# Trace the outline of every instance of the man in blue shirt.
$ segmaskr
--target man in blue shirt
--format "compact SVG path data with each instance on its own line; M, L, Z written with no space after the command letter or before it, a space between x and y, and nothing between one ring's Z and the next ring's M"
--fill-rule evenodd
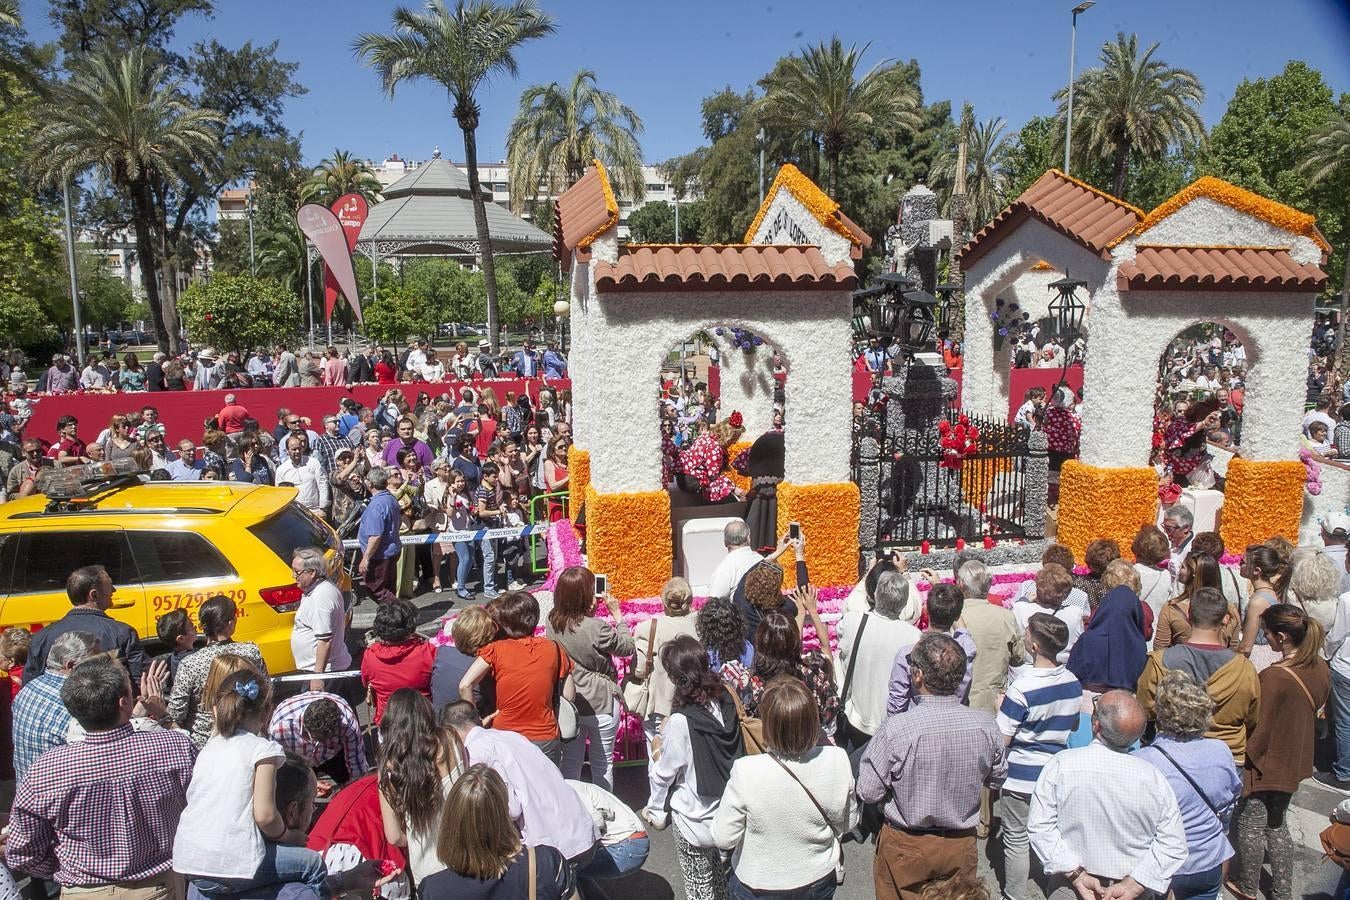
M542 364L546 378L566 378L567 360L560 352L556 340L548 340L546 349L542 355Z
M358 539L362 554L358 569L365 585L377 602L381 604L392 602L397 598L394 590L401 545L399 534L400 512L397 500L387 490L388 470L376 467L365 476L372 495L359 521Z
M535 377L538 373L538 359L533 349L533 342L527 338L524 342L523 348L515 353L511 362L511 368L519 376L528 378Z

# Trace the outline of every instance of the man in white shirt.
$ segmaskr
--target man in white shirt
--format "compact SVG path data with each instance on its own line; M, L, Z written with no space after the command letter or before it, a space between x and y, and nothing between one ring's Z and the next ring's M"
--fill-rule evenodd
M708 590L708 596L713 597L730 598L747 571L763 559L760 554L750 547L750 531L748 525L742 520L738 519L728 523L724 529L724 544L729 554L719 562L711 577Z
M286 456L277 467L276 480L278 484L289 483L297 488L297 501L321 518L325 517L330 497L330 489L328 480L317 457L305 454L305 439L298 435L292 435L286 439Z
M81 373L79 384L82 390L100 390L106 388L108 384L108 371L100 366L98 357L91 355L86 359L86 364Z
M842 675L839 688L847 725L845 749L852 752L862 747L877 731L886 718L889 678L896 655L901 649L917 643L922 634L912 623L901 618L909 605L910 584L903 573L888 570L879 577L873 596L874 606L871 612L850 612L845 614L838 627L839 671Z
M294 618L291 646L296 668L308 672L344 671L350 668L351 658L346 643L346 607L341 591L328 577L328 565L322 552L315 548L307 547L296 550L292 563L292 571L302 594L299 607ZM309 681L309 691L324 691L326 686L324 678Z
M1328 772L1315 774L1314 778L1321 784L1345 794L1350 794L1350 589L1340 595L1334 619L1325 643L1325 652L1330 655L1331 682L1330 704L1334 729L1336 757ZM1332 513L1323 521L1324 532L1337 523L1336 516L1346 519L1344 513ZM1342 555L1341 562L1342 570L1350 574L1349 557Z
M1174 582L1176 582L1183 563L1190 553L1192 544L1194 516L1189 508L1175 504L1165 512L1162 525L1162 529L1169 542L1169 568Z
M1347 571L1346 561L1347 555L1347 538L1350 534L1350 515L1339 511L1331 511L1324 516L1321 524L1324 547L1320 551L1334 562L1338 571L1343 572L1340 588L1341 593L1350 592L1350 571Z
M1030 842L1051 881L1050 900L1109 896L1135 898L1149 891L1166 895L1171 878L1188 857L1188 847L1176 796L1158 767L1127 752L1143 733L1146 723L1144 711L1132 693L1116 690L1101 695L1092 718L1093 741L1090 746L1058 752L1045 764L1032 795L1027 825Z
M522 840L526 846L552 846L581 869L594 854L598 832L589 808L567 784L556 765L536 746L523 736L513 731L483 728L476 708L468 701L459 700L447 705L440 713L439 724L455 730L462 740L473 763L487 765L501 775L508 788L510 817L521 826Z

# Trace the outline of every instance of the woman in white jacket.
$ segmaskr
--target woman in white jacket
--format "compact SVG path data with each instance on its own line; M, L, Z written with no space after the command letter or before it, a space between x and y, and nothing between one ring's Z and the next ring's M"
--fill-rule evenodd
M841 861L840 837L854 828L859 818L854 779L847 754L842 748L821 744L817 705L812 691L799 679L781 678L770 682L759 705L766 753L737 759L712 823L713 839L719 848L733 851L733 869L729 886L732 898L753 898L760 891L785 900L824 900L835 895L837 864Z

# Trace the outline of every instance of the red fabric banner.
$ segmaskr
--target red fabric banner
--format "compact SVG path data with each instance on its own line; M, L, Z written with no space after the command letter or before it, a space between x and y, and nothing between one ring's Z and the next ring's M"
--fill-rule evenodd
M300 229L318 250L328 269L332 271L342 292L347 297L357 321L362 321L360 302L351 255L342 225L333 210L312 203L303 205L297 212L297 222Z
M360 232L369 212L369 204L363 196L353 193L348 193L337 199L330 208L337 217L345 235L349 253L354 252ZM337 280L328 264L324 263L324 295L325 323L329 325L339 292Z

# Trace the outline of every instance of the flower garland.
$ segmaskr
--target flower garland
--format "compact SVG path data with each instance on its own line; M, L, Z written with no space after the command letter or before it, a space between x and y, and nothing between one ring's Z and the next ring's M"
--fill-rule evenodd
M656 595L669 578L672 568L670 495L664 490L646 492L598 494L592 485L586 492L588 554L592 571L609 574L614 596L626 598Z
M839 584L856 581L859 561L858 532L860 517L860 495L858 487L852 482L801 485L784 482L777 486L778 505L777 530L779 534L786 533L791 522L798 522L806 538L811 580L817 584ZM787 585L795 583L793 567L787 565Z
M785 188L824 226L847 238L852 244L860 245L860 240L839 217L840 206L793 164L787 162L780 169L744 237L744 243L751 244L779 190Z
M1310 496L1318 496L1322 493L1321 466L1308 448L1304 447L1299 449L1299 459L1304 463L1307 472L1305 489Z
M1030 313L1020 310L1020 306L1015 301L1010 303L1002 298L996 298L994 311L989 314L995 330L994 341L996 349L1001 349L1004 340L1010 333L1014 333L1030 322Z
M1226 547L1239 548L1262 542L1277 534L1296 539L1299 534L1308 475L1307 467L1300 461L1254 461L1236 457L1229 462L1220 532Z
M1078 460L1067 460L1061 469L1059 517L1057 539L1081 557L1090 541L1100 538L1112 538L1122 546L1129 546L1140 525L1156 521L1158 476L1152 467L1103 468L1087 465Z
M568 500L570 517L575 521L582 509L586 490L591 482L590 457L589 451L579 448L574 444L568 447Z
M1204 176L1164 201L1148 214L1132 233L1146 232L1197 198L1206 198L1266 222L1283 230L1309 238L1326 252L1332 249L1316 226L1315 217L1212 176Z
M942 452L942 458L939 464L941 468L959 471L962 467L965 458L977 452L980 433L977 427L971 425L967 415L961 414L955 427L946 418L938 422L939 442Z

